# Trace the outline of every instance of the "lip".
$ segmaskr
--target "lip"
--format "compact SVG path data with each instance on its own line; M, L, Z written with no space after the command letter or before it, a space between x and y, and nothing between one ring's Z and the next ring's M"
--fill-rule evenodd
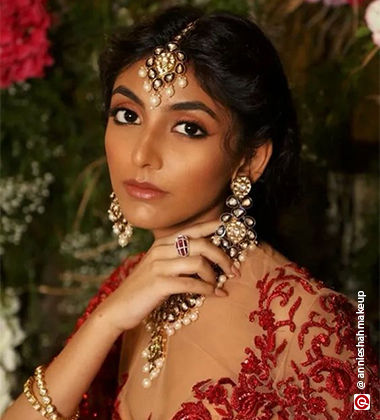
M140 183L133 179L123 182L123 184L128 194L135 198L146 199L150 199L157 198L161 197L167 193L154 185L146 182Z

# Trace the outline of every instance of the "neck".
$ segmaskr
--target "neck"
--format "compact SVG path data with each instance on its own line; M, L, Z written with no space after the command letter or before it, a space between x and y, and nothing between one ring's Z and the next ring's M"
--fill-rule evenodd
M159 239L163 237L171 235L176 232L180 233L180 231L184 230L189 227L199 223L203 223L218 219L224 210L224 202L220 202L216 205L214 205L206 210L196 214L187 219L176 224L165 228L157 229L152 230L155 240Z

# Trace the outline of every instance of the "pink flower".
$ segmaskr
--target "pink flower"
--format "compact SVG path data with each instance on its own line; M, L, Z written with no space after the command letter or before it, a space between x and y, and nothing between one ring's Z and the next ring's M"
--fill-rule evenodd
M371 2L366 9L365 14L365 20L369 28L372 32L372 37L373 41L376 45L380 46L380 0L376 0L372 2Z
M2 24L0 28L0 60L1 64L0 77L0 87L4 88L10 85L14 82L22 81L28 78L35 77L42 77L44 74L44 67L53 64L53 59L48 53L49 42L46 37L46 32L50 24L51 20L44 7L46 0L3 0L0 4L0 12L2 16Z

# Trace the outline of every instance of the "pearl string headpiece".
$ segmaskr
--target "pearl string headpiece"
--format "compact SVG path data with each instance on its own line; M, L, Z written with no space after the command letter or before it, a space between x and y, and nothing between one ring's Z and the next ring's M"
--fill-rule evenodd
M164 46L159 46L155 47L152 55L146 59L145 64L138 69L138 74L141 78L145 78L143 85L144 90L152 93L150 97L150 104L152 109L158 106L161 102L161 91L163 90L168 97L172 97L175 93L174 84L182 88L186 87L188 83L187 79L185 75L186 71L186 56L179 46L179 43L186 34L194 27L196 20L187 25L183 30Z

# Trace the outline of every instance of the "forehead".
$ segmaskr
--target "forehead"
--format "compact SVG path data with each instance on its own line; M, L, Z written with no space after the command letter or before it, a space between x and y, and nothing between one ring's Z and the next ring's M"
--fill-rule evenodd
M188 83L186 87L182 88L175 83L173 85L175 93L172 97L166 96L163 90L159 91L161 98L161 104L165 104L170 105L178 102L195 101L201 101L209 107L214 110L215 113L225 119L229 114L226 108L219 103L206 92L202 88L195 75L194 69L191 63L187 63L185 76L186 76ZM114 89L121 85L126 86L138 95L147 106L149 103L149 97L154 92L153 88L150 92L146 92L143 87L143 82L147 79L139 77L138 71L145 63L146 58L136 61L135 62L122 71L117 77L114 84ZM156 108L159 109L160 105Z

